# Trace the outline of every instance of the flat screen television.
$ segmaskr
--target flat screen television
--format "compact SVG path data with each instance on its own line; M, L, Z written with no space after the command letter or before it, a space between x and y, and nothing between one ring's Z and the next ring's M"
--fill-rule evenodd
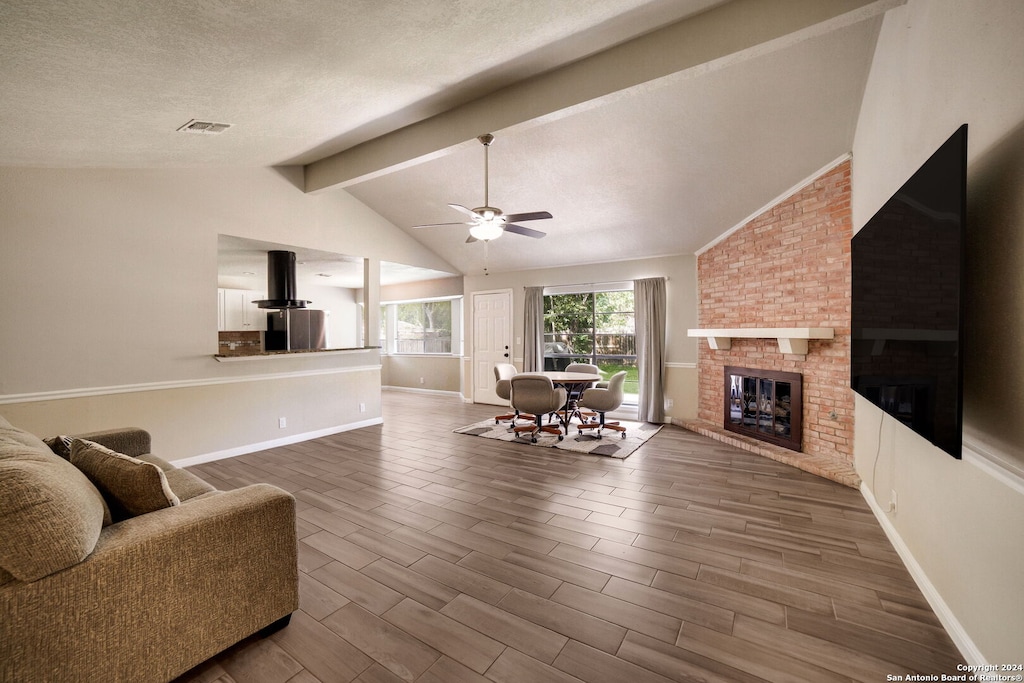
M859 394L954 458L962 457L962 389L964 340L963 319L966 204L967 124L963 125L939 148L852 238L851 386Z

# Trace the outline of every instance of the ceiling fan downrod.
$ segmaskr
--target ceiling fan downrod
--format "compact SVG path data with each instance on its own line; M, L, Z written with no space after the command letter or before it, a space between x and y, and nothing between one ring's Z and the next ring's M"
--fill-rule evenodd
M489 187L489 145L493 142L494 136L488 133L478 136L478 139L484 147L485 157L484 182L484 206L489 208L489 195L488 191Z

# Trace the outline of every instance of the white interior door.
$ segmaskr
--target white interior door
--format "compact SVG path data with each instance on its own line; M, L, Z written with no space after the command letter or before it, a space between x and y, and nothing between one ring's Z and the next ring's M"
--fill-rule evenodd
M512 296L511 289L496 292L478 293L473 294L473 351L472 355L473 373L473 402L505 406L507 402L499 398L495 392L495 380L493 368L496 363L511 362Z

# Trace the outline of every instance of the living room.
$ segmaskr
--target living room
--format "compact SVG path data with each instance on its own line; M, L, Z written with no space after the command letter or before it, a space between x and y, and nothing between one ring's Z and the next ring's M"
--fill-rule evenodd
M371 272L387 261L461 276L464 303L481 291L513 290L513 337L522 337L523 288L667 277L668 284L666 395L674 400L666 418L676 426L700 418L701 363L707 342L687 336L687 330L708 326L702 309L699 260L766 212L844 163L849 171L849 232L854 233L962 122L970 125L967 331L964 395L964 458L949 458L847 390L837 415L853 438L845 459L861 480L860 490L965 660L973 664L1020 664L1024 625L1019 587L1024 551L1013 541L1024 528L1022 469L1024 363L1017 347L1024 315L1020 200L1024 69L1018 45L1024 14L1015 2L914 1L829 3L834 14L876 23L853 110L844 112L847 145L812 165L782 172L774 157L750 157L753 175L773 181L732 222L700 226L711 235L684 249L660 226L665 252L631 258L593 258L585 226L575 225L536 243L510 234L488 246L487 274L478 249L471 269L453 262L467 257L460 228L451 228L460 246L449 251L430 246L451 236L407 230L414 222L433 220L420 202L401 208L417 217L402 223L390 220L370 201L381 189L370 181L309 191L310 168L273 159L247 167L192 161L188 146L231 138L189 137L185 149L157 164L138 165L127 147L106 161L77 157L75 140L63 138L64 159L43 151L46 131L25 126L30 114L49 122L45 102L31 98L33 78L41 91L55 73L3 67L6 132L0 139L0 265L6 296L0 365L0 415L40 437L135 425L152 432L155 453L173 462L238 455L274 445L379 425L384 416L380 350L369 348L328 356L217 364L217 242L223 234L362 257ZM475 129L456 142L461 195L428 191L443 221L446 201L470 201L479 194L480 152ZM496 117L487 126L496 136L490 162L500 164L502 154L523 162L515 144L546 145L545 124L511 125ZM471 403L471 326L467 324L458 393ZM239 125L235 144L256 148L282 144ZM542 186L512 207L517 210L550 208ZM50 9L26 22L4 21L7 32L30 25L42 37ZM139 125L139 115L113 106L117 127ZM182 107L168 105L160 125L173 133ZM720 11L751 12L750 2L714 4ZM655 135L616 143L636 147L662 144ZM189 115L206 116L201 104L182 91ZM69 81L65 110L86 96ZM616 239L624 255L633 241L623 223ZM274 45L269 58L285 60L294 45ZM371 281L366 310L385 298ZM381 169L401 167L406 160L370 159ZM795 44L807 39L794 27L783 35ZM576 258L549 261L575 244ZM11 107L20 95L33 104L26 111ZM640 192L635 178L622 178L626 190ZM601 140L577 140L578 147L603 146ZM391 202L405 204L415 195L398 193ZM570 156L573 147L559 146L556 153ZM260 91L264 83L239 83Z

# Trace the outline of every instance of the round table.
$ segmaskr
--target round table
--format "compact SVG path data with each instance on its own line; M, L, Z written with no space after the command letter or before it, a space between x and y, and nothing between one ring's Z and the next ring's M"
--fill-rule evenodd
M570 405L574 392L579 394L590 385L603 379L600 375L591 373L556 371L546 371L539 374L549 378L555 386L565 387L567 393L566 402L559 414L559 420L567 434L570 421L573 416L580 416L582 422L582 416L577 408L570 409Z

